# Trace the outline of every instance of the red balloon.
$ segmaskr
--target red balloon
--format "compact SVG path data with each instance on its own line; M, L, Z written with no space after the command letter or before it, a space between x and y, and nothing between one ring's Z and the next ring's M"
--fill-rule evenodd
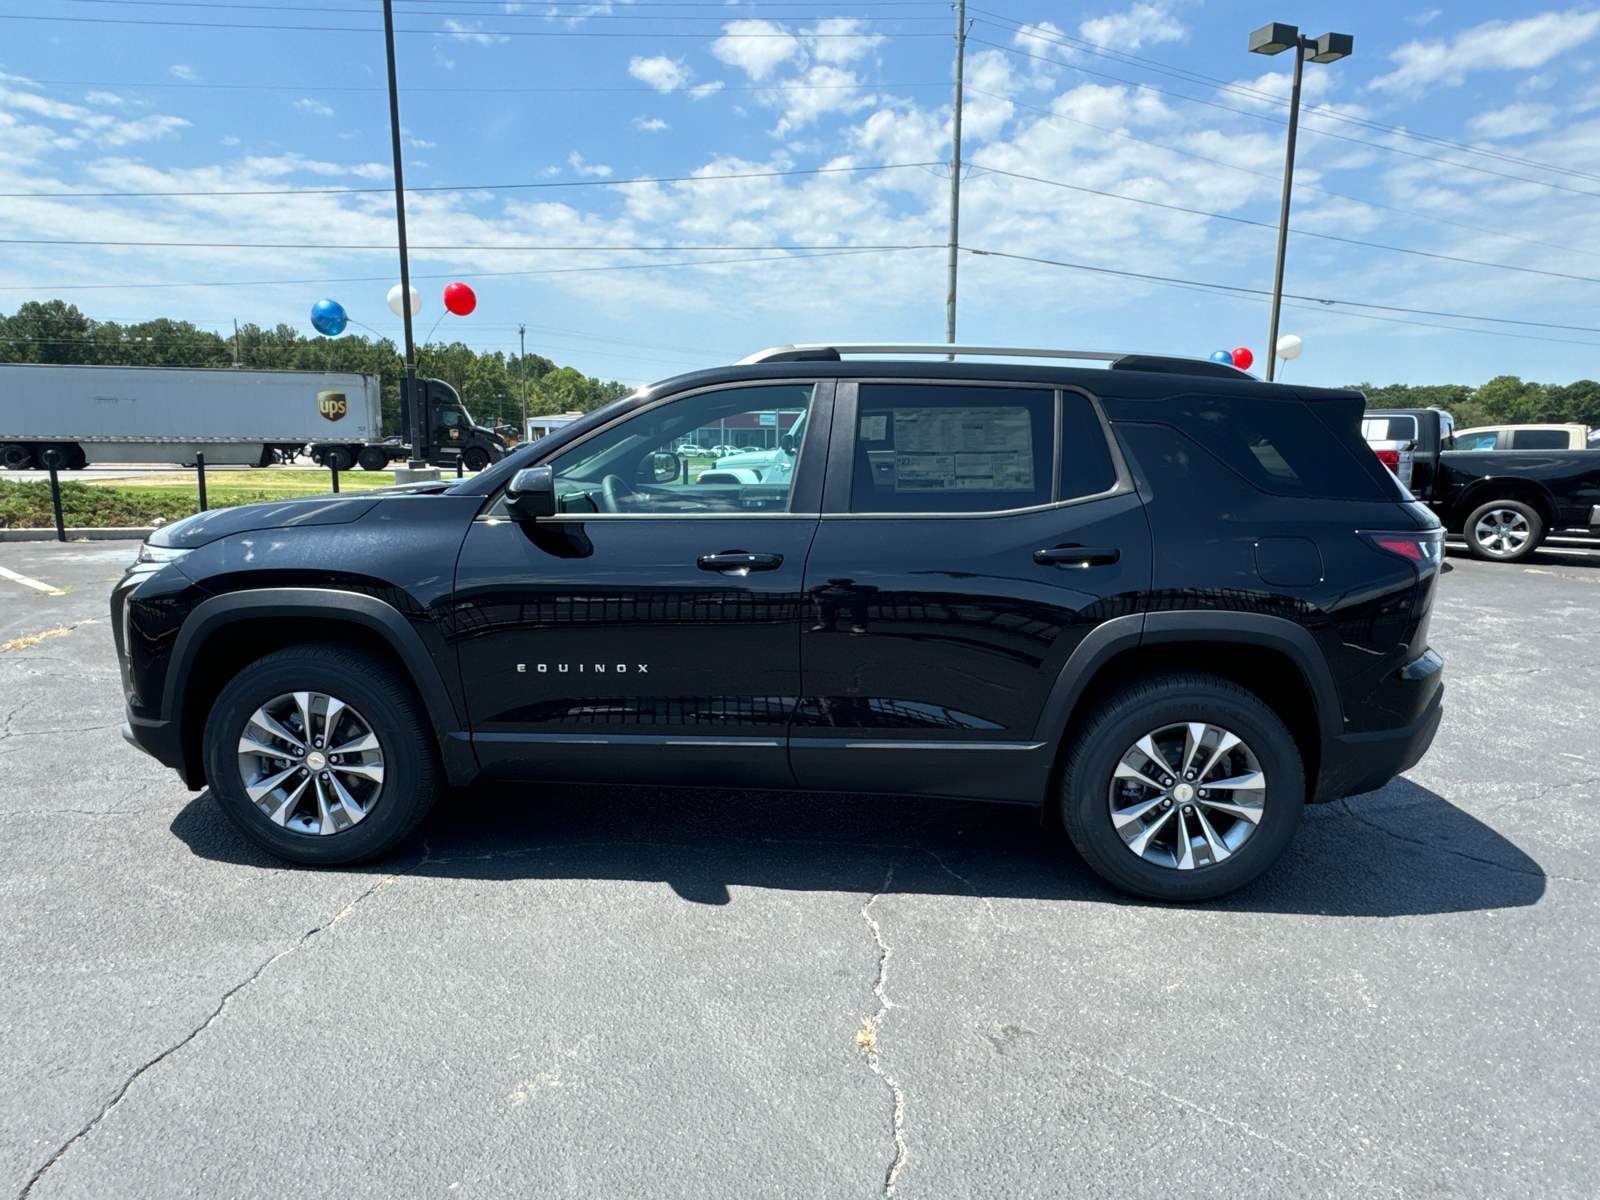
M1247 347L1238 347L1231 352L1235 367L1246 370L1253 364L1253 354Z
M446 308L450 313L461 316L470 315L475 309L478 300L472 289L464 283L454 281L443 290L443 301Z

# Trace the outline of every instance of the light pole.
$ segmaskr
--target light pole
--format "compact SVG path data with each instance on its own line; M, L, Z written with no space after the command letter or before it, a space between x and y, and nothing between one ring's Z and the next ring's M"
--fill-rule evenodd
M521 378L521 412L522 416L521 431L521 436L527 437L527 402L525 332L526 325L519 325L519 363Z
M399 115L392 0L383 0L396 205L404 338L404 378L402 382L402 401L409 415L412 455L408 465L413 471L426 468L426 431L423 424L420 399L417 387L405 218L400 119Z
M965 0L956 0L957 22L955 74L952 123L951 185L947 272L947 343L955 343L959 228L962 119L964 71L964 52L966 33Z
M1289 48L1295 51L1278 239L1267 358L1267 381L1274 380L1284 270L1303 65L1308 56L1311 62L1328 63L1349 56L1353 48L1353 36L1329 32L1315 39L1302 36L1294 25L1273 23L1253 31L1249 36L1249 51L1273 56Z

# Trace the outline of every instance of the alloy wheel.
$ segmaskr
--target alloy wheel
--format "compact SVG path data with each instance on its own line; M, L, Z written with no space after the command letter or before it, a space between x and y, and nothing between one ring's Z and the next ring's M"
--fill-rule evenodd
M1111 822L1130 852L1153 864L1181 871L1218 864L1239 850L1259 827L1264 814L1266 779L1256 755L1240 737L1218 725L1202 722L1182 722L1161 727L1139 738L1119 759L1108 791Z
M1531 535L1531 529L1525 516L1511 508L1494 508L1483 514L1474 526L1475 539L1485 552L1496 557L1512 557L1525 546Z
M355 709L336 697L311 690L283 694L260 706L245 724L238 745L238 765L248 798L267 819L291 832L319 836L334 835L349 829L366 817L380 798L384 781L384 753L372 726Z

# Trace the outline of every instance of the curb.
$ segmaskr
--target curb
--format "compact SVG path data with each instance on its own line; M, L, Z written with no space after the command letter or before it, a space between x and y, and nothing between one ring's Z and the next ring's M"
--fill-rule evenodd
M69 527L64 530L67 541L84 540L135 540L142 541L155 531L155 527ZM0 542L22 542L55 541L57 537L56 530L52 528L0 529Z

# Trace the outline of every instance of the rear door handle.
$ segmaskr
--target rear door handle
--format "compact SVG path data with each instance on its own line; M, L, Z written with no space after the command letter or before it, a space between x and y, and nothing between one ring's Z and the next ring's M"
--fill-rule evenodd
M1061 565L1084 568L1092 566L1115 564L1120 558L1120 550L1115 548L1100 548L1075 545L1064 545L1053 548L1036 550L1033 554L1034 561L1040 565Z
M734 550L701 556L696 560L699 569L743 576L752 571L774 570L781 566L783 559L782 554Z

